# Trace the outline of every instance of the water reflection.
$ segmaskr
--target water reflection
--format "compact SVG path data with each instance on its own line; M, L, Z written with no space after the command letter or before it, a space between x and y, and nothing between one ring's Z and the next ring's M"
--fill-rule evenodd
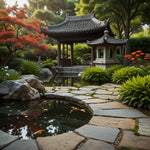
M24 139L32 139L36 138L40 136L47 136L54 135L66 132L71 131L87 123L91 117L91 116L87 109L85 108L81 108L73 104L68 103L63 101L47 100L40 100L42 101L22 102L3 102L0 108L0 129L10 134L15 135ZM34 133L39 130L43 130L43 132L36 134Z

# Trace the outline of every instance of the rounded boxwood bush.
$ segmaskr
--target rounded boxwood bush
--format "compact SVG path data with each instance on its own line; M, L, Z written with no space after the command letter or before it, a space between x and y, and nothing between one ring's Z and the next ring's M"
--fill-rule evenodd
M107 74L110 79L112 78L112 75L115 71L120 69L124 67L123 65L114 65L112 66L106 70Z
M150 76L146 76L142 77L138 76L136 77L131 78L133 79L129 79L129 81L126 81L119 90L120 98L121 98L123 103L128 105L131 106L141 108L150 109Z
M148 75L150 75L150 65L147 66L142 68L142 71L145 76Z
M118 70L113 73L112 77L112 81L118 84L122 84L123 83L129 79L130 79L134 76L135 77L138 75L143 76L142 69L141 68L137 68L133 66L131 67L125 67Z
M84 80L90 81L103 82L107 82L108 81L108 77L105 70L101 68L97 67L92 67L90 68L86 68L82 74L81 78Z

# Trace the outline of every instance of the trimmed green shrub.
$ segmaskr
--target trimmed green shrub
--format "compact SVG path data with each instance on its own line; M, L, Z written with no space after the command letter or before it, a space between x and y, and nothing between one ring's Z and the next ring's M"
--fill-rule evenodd
M112 77L112 81L118 84L121 84L130 79L134 76L136 77L138 75L143 76L142 69L141 68L137 68L133 66L131 67L125 67L118 70L113 73Z
M8 72L8 67L0 67L0 83L7 80L13 80L18 79L21 74L20 72Z
M131 78L133 79L129 79L129 81L126 81L119 90L120 98L121 98L123 103L128 105L131 106L141 108L150 109L150 76L148 76L142 77L138 76L136 77Z
M92 67L90 68L86 68L82 74L81 78L84 80L90 81L103 82L107 82L108 81L108 77L105 70L101 68L97 67Z
M114 65L112 66L106 70L106 72L108 76L110 79L111 81L112 75L115 71L124 67L123 65Z
M10 62L9 67L9 68L14 69L18 71L20 70L23 64L24 62L25 64L25 60L21 58L15 58Z
M23 72L21 73L25 75L28 74L33 74L37 76L41 75L40 74L40 71L41 69L35 62L31 61L25 60L22 66L21 72Z

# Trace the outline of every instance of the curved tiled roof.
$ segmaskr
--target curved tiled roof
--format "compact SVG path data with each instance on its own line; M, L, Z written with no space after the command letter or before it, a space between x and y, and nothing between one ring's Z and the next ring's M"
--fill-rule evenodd
M51 37L58 39L60 39L60 37L66 38L71 35L71 37L75 36L76 39L80 36L82 35L83 37L86 36L92 36L92 34L96 34L94 36L98 34L100 37L101 32L103 33L106 28L112 33L109 26L109 21L100 21L95 18L95 12L92 13L87 15L75 16L66 16L66 17L65 21L57 25L50 26L49 25L47 30L41 29L41 31L45 34L49 35ZM94 37L93 39L95 39ZM65 36L67 37L64 37Z
M116 38L110 36L109 34L108 36L108 32L106 29L104 32L104 36L101 37L95 40L91 41L87 41L87 44L91 46L94 45L101 45L106 44L119 45L123 45L127 43L127 40L118 39L114 39Z

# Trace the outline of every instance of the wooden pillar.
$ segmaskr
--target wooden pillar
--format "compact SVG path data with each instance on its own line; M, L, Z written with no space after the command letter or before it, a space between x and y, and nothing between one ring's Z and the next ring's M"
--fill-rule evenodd
M94 65L93 60L94 62L94 47L92 45L91 50L91 61L92 65Z
M61 44L58 40L57 50L58 49L57 55L58 57L58 66L62 65L61 64Z
M65 44L63 44L63 59L65 59Z
M71 65L73 65L73 42L71 45Z

